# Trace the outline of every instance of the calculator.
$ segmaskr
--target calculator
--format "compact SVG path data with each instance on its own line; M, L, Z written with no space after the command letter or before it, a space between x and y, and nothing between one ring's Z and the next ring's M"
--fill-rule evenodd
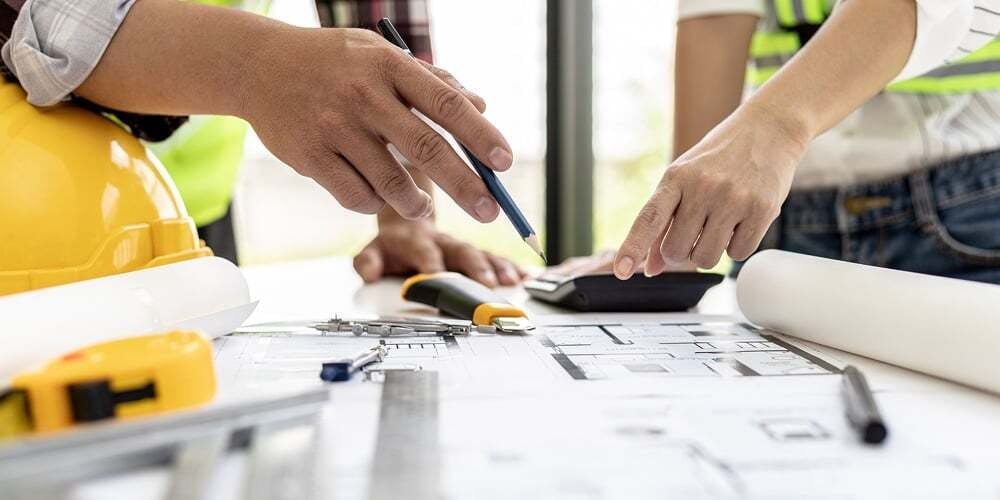
M525 282L524 286L531 297L537 300L580 312L661 312L684 311L696 306L707 290L723 281L724 276L717 273L687 272L668 272L652 277L637 274L627 280L620 280L612 274L597 274L577 276L544 275Z

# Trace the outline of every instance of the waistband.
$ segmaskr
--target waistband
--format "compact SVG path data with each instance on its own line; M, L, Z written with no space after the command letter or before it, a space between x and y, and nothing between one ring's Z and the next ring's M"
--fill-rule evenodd
M885 226L914 216L914 190L928 187L937 208L946 208L991 192L1000 191L1000 150L975 154L951 160L917 172L876 182L833 188L793 191L788 197L782 208L780 219L784 227L802 231L814 231L861 230Z

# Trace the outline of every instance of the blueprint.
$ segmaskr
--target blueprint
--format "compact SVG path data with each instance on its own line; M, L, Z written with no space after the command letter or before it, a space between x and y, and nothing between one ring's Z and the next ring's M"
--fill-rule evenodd
M635 377L698 376L719 377L799 375L828 374L837 371L835 367L784 342L762 334L747 324L720 323L682 323L676 324L650 323L594 325L548 326L538 335L538 342L551 350L551 355L573 379L583 380Z
M374 371L390 369L425 369L439 371L446 384L460 384L472 380L495 387L497 379L514 386L519 381L651 380L678 377L701 377L718 378L832 374L839 370L817 357L745 324L730 322L613 322L596 324L545 324L529 335L482 334L430 336L360 337L347 332L320 332L307 328L250 329L216 340L216 360L223 385L231 384L234 390L220 391L230 393L277 384L284 387L294 382L315 383L322 362L351 356L380 343L390 352L385 361L373 367Z
M690 315L660 316L546 317L531 335L400 336L379 338L353 335L349 332L323 333L300 325L246 329L215 341L220 393L232 397L320 384L320 363L350 356L381 343L390 351L384 362L349 382L331 386L333 405L326 421L325 446L329 470L323 486L332 498L376 500L372 481L393 481L386 474L372 475L382 437L379 404L384 374L394 371L436 371L434 407L391 435L433 432L435 445L426 458L440 467L424 484L433 485L431 498L543 498L547 499L648 498L819 498L842 499L895 498L1000 498L1000 482L991 471L975 469L970 461L943 448L897 437L877 449L861 444L844 419L838 367L816 353L733 319Z

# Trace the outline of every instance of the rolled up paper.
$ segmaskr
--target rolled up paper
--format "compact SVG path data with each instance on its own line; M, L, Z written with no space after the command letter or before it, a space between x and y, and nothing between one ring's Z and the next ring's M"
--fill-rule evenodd
M769 249L753 256L741 270L737 283L738 304L747 319L764 328L1000 394L1000 286L887 269Z
M74 350L96 343L131 336L180 329L194 329L212 337L226 334L239 326L253 310L247 284L240 270L230 262L216 257L205 257L152 268L0 297L0 338L3 342L0 352L0 388L15 374Z

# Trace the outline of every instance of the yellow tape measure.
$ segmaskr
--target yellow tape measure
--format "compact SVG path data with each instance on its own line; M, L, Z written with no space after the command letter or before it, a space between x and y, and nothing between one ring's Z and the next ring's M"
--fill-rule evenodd
M49 432L65 428L75 424L119 417L124 418L154 414L198 405L210 401L215 393L216 385L211 342L198 332L176 331L168 333L129 338L97 344L60 357L38 370L22 374L12 381L11 389L0 396L0 440L33 432Z
M460 274L451 272L429 274L419 274L411 277L402 284L401 296L406 300L432 306L449 315L470 321L478 326L493 326L501 332L514 333L524 333L534 329L524 310L513 305L485 286Z

